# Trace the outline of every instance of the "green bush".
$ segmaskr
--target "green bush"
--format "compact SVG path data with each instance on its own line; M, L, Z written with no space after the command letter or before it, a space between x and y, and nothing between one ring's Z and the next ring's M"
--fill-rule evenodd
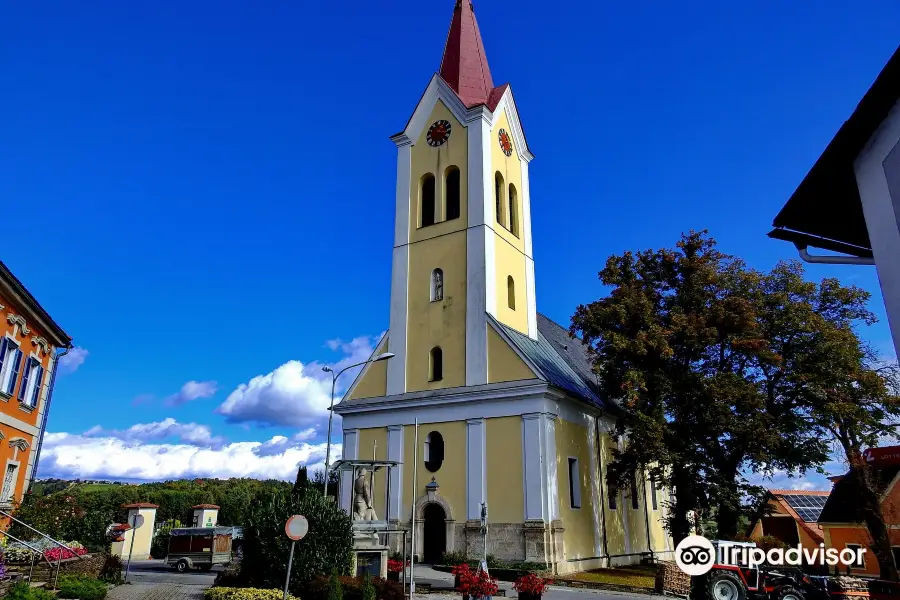
M327 600L343 600L343 587L335 572L332 572L329 581L327 596Z
M448 565L455 566L467 562L468 558L465 552L444 552L442 562L444 565Z
M250 588L236 588L214 587L206 590L204 594L204 600L283 600L283 590ZM288 595L288 600L300 600L294 596Z
M352 555L352 530L350 517L337 504L323 498L321 493L311 490L294 493L289 489L284 491L268 492L260 495L250 504L243 528L243 557L241 561L241 574L249 586L265 589L283 587L291 542L284 534L284 524L291 515L300 514L305 516L309 524L309 533L300 543L296 544L289 588L292 593L302 596L308 582L314 577L336 570L338 574L350 571Z
M167 558L169 541L171 537L171 528L167 527L163 527L158 530L154 536L151 545L150 554L155 559L162 559Z
M11 587L9 592L4 596L4 600L55 600L56 597L50 592L41 588L32 588L28 583L20 582Z
M400 583L379 578L371 578L370 582L375 591L375 597L379 600L405 600L404 589ZM334 578L335 587L341 590L342 600L362 600L364 578L360 577L338 576ZM331 600L332 577L318 576L312 580L303 591L302 596L303 600Z
M364 579L363 583L361 587L361 592L362 600L376 600L376 591L374 587L369 573L366 573Z
M82 575L60 575L57 585L59 590L58 597L60 598L84 600L102 600L106 597L108 589L107 584L97 579Z
M234 588L248 587L245 585L245 579L241 573L239 563L230 563L217 575L214 584L215 587Z
M103 566L99 574L99 579L107 583L115 585L121 585L124 581L123 575L124 565L120 557L116 555L107 555Z

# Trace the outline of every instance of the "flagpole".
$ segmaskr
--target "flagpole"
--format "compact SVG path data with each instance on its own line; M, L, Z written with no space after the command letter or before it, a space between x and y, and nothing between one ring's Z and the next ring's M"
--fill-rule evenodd
M415 422L414 451L413 462L414 466L413 477L413 498L411 514L411 524L412 528L411 537L410 588L410 599L413 599L414 589L414 573L416 541L416 517L415 510L416 506L415 495L418 489L417 484L418 450L418 420L416 417Z

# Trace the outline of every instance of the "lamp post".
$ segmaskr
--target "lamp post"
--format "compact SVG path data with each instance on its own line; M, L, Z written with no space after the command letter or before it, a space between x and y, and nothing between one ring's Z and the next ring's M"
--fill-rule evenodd
M324 470L325 478L323 496L327 500L327 494L329 474L330 449L331 439L334 402L336 381L344 372L350 369L371 363L387 360L395 356L393 353L387 352L379 355L366 361L347 366L336 373L331 367L325 366L321 370L332 374L332 378L331 399L329 411L328 429Z

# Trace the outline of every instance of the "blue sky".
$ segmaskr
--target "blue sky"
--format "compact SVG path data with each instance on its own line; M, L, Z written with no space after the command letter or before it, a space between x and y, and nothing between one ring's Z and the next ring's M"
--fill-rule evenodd
M284 475L299 461L321 462L321 366L362 356L387 325L396 151L387 137L402 128L440 59L453 7L453 0L370 2L108 2L7 5L0 43L0 67L5 85L0 100L0 191L17 243L5 245L2 257L82 348L82 363L59 380L49 423L51 458L42 460L42 474L130 477L227 474ZM895 50L900 5L884 0L849 6L843 2L568 3L477 1L475 6L495 83L511 82L532 151L531 181L538 309L565 325L577 305L602 294L596 275L608 255L631 249L671 246L683 230L708 228L725 250L764 270L795 255L791 245L766 238L772 219ZM809 267L810 277L835 276L873 291L872 309L884 318L873 268ZM883 353L894 352L884 321L863 332Z

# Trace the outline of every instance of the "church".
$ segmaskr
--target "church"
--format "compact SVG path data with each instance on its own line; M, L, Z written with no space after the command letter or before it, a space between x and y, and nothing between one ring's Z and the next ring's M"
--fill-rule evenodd
M484 551L481 532L482 509L488 513L487 553L504 560L546 563L558 574L638 562L645 556L667 557L675 547L663 527L667 497L652 481L635 480L629 489L609 489L604 478L612 453L615 404L600 397L585 347L564 328L537 312L529 179L530 151L510 85L494 85L471 0L456 0L442 60L403 130L390 138L397 146L397 178L389 328L372 356L392 352L393 359L367 363L335 410L343 419L343 458L397 461L401 466L374 475L373 510L395 528L411 529L415 510L415 560L437 564L445 552L460 552L477 559ZM351 512L352 473L341 473L340 504Z

